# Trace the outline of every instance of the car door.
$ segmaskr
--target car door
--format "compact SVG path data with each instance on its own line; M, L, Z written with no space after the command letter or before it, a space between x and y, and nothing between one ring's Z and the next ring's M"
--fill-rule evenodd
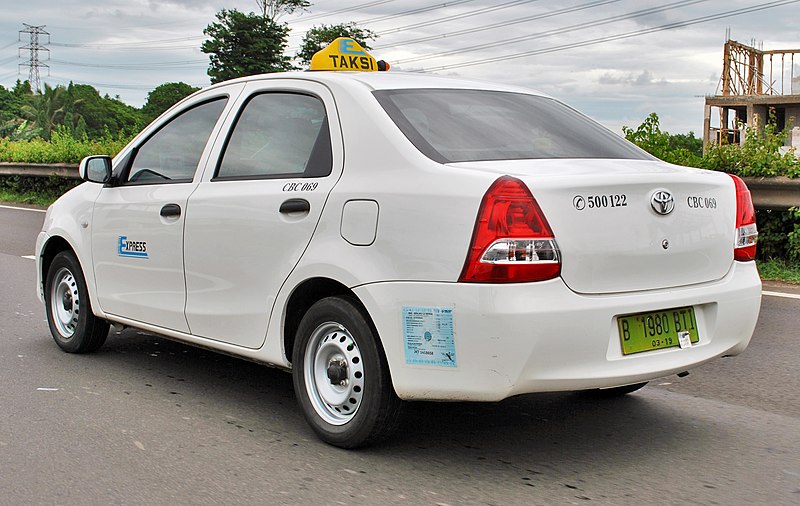
M250 348L259 348L264 342L270 313L279 289L301 257L316 227L328 194L341 173L342 159L341 137L332 96L323 85L307 81L271 79L249 83L238 114L230 120L230 131L215 150L218 160L189 199L185 227L184 257L187 293L186 316L193 335Z
M123 156L116 184L102 189L94 207L92 235L92 249L97 294L101 309L106 313L182 332L189 332L184 313L185 291L182 246L186 201L199 182L197 174L207 158L208 142L229 100L226 93L217 93L200 101L194 101L154 127L142 140Z

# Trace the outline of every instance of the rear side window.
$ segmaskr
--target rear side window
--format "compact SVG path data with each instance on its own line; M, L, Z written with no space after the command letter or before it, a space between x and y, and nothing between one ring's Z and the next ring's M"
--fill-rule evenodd
M214 127L226 105L227 98L219 98L193 107L183 112L162 127L137 148L126 182L130 184L144 184L186 182L192 181L202 154Z
M619 136L567 106L550 98L517 93L477 90L447 89L410 89L406 90L382 90L373 92L382 107L405 135L423 154L440 163L474 161L562 158L652 159L649 155L631 145Z
M218 167L215 180L258 179L293 177L317 177L329 175L332 169L331 141L324 104L318 98L308 95L276 92L256 95L248 101L237 119L229 137Z

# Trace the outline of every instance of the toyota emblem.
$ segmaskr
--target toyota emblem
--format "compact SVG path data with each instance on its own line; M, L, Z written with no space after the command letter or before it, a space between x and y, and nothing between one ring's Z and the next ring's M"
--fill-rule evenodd
M671 213L675 206L674 198L668 191L662 190L656 190L651 197L651 206L655 212L661 215L667 215Z

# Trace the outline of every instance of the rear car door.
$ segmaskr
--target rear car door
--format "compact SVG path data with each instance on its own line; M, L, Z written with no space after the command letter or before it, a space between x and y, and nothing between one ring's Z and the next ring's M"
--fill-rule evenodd
M229 100L227 93L219 92L199 101L194 101L164 121L125 155L119 167L118 182L115 186L103 188L96 202L93 215L92 250L98 300L104 313L183 332L189 330L184 314L185 290L182 248L184 220L187 199L199 182L198 168L203 166L208 155L209 141Z
M270 79L248 83L238 111L226 124L227 136L220 135L214 154L217 158L216 167L209 167L206 176L189 199L185 228L184 256L187 294L186 316L193 335L250 348L258 348L263 344L274 301L282 285L301 257L313 234L328 195L341 173L343 157L341 136L332 95L325 86L310 81Z

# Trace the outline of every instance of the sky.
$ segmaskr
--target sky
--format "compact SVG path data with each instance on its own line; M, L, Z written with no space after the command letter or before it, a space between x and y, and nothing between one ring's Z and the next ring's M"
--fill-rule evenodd
M315 0L306 12L283 15L279 20L291 26L287 54L295 55L306 30L320 24L355 22L380 36L370 43L374 57L390 62L393 71L418 71L526 86L551 95L578 109L618 133L624 125L637 127L651 111L659 114L663 131L702 134L704 96L717 94L722 66L723 45L729 32L730 38L765 49L800 49L800 0L493 0ZM18 49L31 43L23 24L42 26L50 34L39 39L47 49L39 57L50 68L40 68L41 81L53 86L73 82L93 85L100 91L139 108L150 91L161 83L182 81L195 86L208 86L208 56L200 51L204 29L221 9L257 11L257 0L0 0L0 85L11 88L17 79L27 80L30 51ZM800 54L794 63L793 76L800 76Z

